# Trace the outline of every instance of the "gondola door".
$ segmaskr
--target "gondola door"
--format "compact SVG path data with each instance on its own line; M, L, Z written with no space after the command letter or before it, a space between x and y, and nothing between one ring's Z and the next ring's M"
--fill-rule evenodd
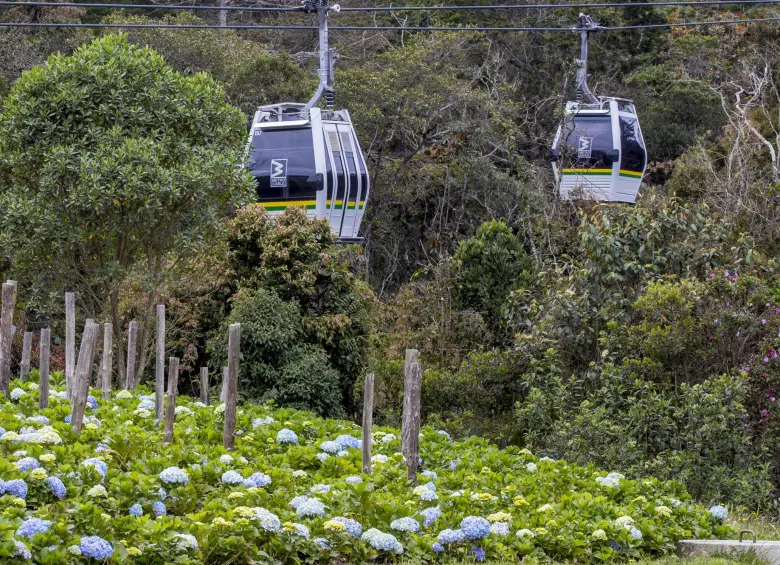
M356 147L353 131L348 124L337 124L338 133L349 179L349 190L346 196L343 207L344 211L340 237L345 238L356 238L359 227L359 223L357 219L357 208L360 202L362 190L362 180L357 155L359 151Z
M330 199L326 203L326 207L329 213L329 219L332 231L336 236L340 237L344 218L344 204L348 197L349 191L349 180L348 167L341 146L337 124L330 122L323 122L323 129L327 152L330 157L333 168L334 188L330 195Z

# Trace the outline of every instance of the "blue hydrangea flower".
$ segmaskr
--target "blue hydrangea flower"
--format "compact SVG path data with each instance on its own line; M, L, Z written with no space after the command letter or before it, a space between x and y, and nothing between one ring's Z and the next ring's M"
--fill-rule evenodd
M475 559L477 562L481 562L485 560L486 554L483 548L479 547L475 547L469 551L469 554L474 555Z
M24 457L15 463L16 468L21 471L30 471L39 468L40 464L36 458L30 457Z
M339 436L335 439L335 443L337 443L342 450L352 448L360 448L361 444L360 440L350 435L344 434Z
M23 560L32 560L32 555L28 547L23 543L17 540L13 540L15 545L14 556L22 559Z
M261 507L255 508L255 514L254 519L258 520L262 529L271 532L279 532L281 528L281 522L277 515Z
M99 443L96 448L96 453L100 454L105 452L109 450L109 446L106 445L102 443Z
M437 537L439 543L444 544L448 544L461 542L465 538L464 532L460 529L455 530L449 529L445 529L440 532Z
M328 493L331 489L330 485L324 484L316 484L310 488L310 492L314 493L315 494L321 494Z
M438 480L438 476L436 472L431 470L426 470L421 473L421 475L429 479L434 482Z
M87 399L87 401L86 405L88 409L97 409L98 407L98 403L94 396L90 395L89 395Z
M79 546L82 556L100 561L106 560L113 555L113 547L108 541L98 536L86 536L81 538L81 541Z
M363 482L363 478L357 475L351 475L353 476L348 476L344 481L348 484L359 484Z
M438 430L436 433L445 437L446 439L451 440L451 436L450 435L447 431L443 430Z
M440 553L444 551L444 548L442 544L438 542L434 542L431 547L432 551L436 553Z
M481 539L488 536L490 532L490 524L488 520L484 518L475 516L468 516L461 521L461 529L466 537L471 540Z
M632 526L629 531L629 533L632 539L637 540L641 540L643 537L642 532L638 529L637 528Z
M14 479L12 480L3 482L1 486L4 493L12 495L25 500L28 492L28 486L26 482L22 479Z
M188 484L189 480L187 474L181 469L175 466L171 466L163 470L159 475L160 480L164 483L169 484Z
M325 512L325 507L322 502L315 498L309 498L302 502L297 506L296 511L297 515L302 518L315 516L320 517L324 516Z
M222 474L221 480L223 484L243 484L244 480L242 476L236 471L231 470Z
M72 423L71 422L71 415L66 415L64 418L64 422L68 424Z
M44 482L48 487L49 489L57 498L62 499L66 496L66 488L62 480L57 477L47 477Z
M244 485L248 488L254 487L257 488L261 488L265 487L270 484L272 481L271 477L261 472L256 472L244 481Z
M457 462L453 460L449 462L449 468L451 471L455 471L457 468Z
M313 542L323 549L329 550L330 546L328 540L325 538L315 538L314 537Z
M361 535L361 539L368 542L372 548L382 551L392 551L396 553L403 553L403 547L392 534L385 533L375 528L371 528Z
M273 423L274 419L271 417L262 417L260 418L252 419L252 425L255 429L263 425L267 425Z
M309 497L305 495L301 495L293 498L289 503L289 505L293 508L297 510L298 506L299 506L304 502L309 499Z
M28 417L26 421L31 422L38 423L44 425L49 425L50 423L50 419L45 416L41 415L37 415L37 416Z
M433 491L429 489L424 489L422 493L420 495L421 500L424 501L429 502L438 500L438 495Z
M219 459L220 463L224 464L225 465L231 464L234 460L232 456L228 454L223 454Z
M27 519L21 523L16 531L15 535L24 538L29 538L38 534L42 534L47 532L53 523L48 520L44 520L34 517Z
M294 431L284 428L277 433L276 440L278 443L289 444L298 444L298 436Z
M158 493L162 501L165 501L167 498L167 493L164 488L160 487L158 490Z
M360 537L362 532L362 528L361 524L357 521L353 519L339 516L332 519L341 523L345 526L345 530L351 537L356 538Z
M726 508L721 505L713 505L709 510L710 515L714 518L720 521L726 520L728 516L728 512Z
M167 515L167 510L165 505L162 501L158 501L152 504L152 509L156 517L165 516Z
M294 534L302 537L306 539L310 539L310 531L308 527L302 524L296 523L292 523L292 527L294 530Z
M423 526L427 527L431 525L441 516L442 512L441 507L430 507L425 509L420 512L424 519Z
M508 522L496 522L491 525L490 529L490 533L495 535L504 536L509 535L510 531L510 526Z
M334 441L326 441L321 443L319 447L323 452L333 454L337 453L341 448L340 444Z
M108 467L106 463L100 459L94 458L88 458L81 463L82 466L86 466L93 467L100 475L104 479L108 471Z
M136 517L140 517L144 515L143 509L141 505L137 503L134 503L130 508L128 512L128 514Z
M394 530L405 532L415 533L419 531L420 526L418 521L413 518L409 517L405 517L391 521L390 528Z

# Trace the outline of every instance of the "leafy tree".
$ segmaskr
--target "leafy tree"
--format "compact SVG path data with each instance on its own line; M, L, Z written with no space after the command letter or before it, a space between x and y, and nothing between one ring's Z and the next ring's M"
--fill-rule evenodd
M0 120L0 226L3 248L12 258L20 281L33 281L39 292L75 289L88 315L101 319L107 301L118 343L118 366L124 371L119 287L131 270L143 272L143 282L150 290L150 311L173 249L182 254L207 242L214 227L236 203L249 199L251 183L241 167L245 139L243 114L228 104L223 89L204 74L186 77L172 70L153 50L131 45L123 35L111 35L98 40L68 56L57 55L22 75L5 99Z
M327 354L334 369L339 372L343 406L348 410L353 408L352 391L355 381L362 376L367 339L371 328L371 292L353 274L344 251L337 248L328 223L323 220L309 220L302 209L293 208L272 219L260 205L252 204L240 210L227 227L228 263L237 286L250 289L264 289L272 292L284 301L297 303L300 307L303 342L321 346Z
M455 297L461 309L472 309L483 314L489 325L496 326L500 321L500 311L512 290L529 278L531 260L526 254L522 244L503 221L491 220L480 226L475 236L461 242L453 256L453 267L455 282Z
M299 306L296 302L283 300L272 291L264 289L254 290L242 289L232 298L232 311L208 345L212 358L221 366L226 363L229 324L241 323L241 354L240 376L242 380L241 390L262 399L273 399L285 406L312 410L323 416L338 416L342 414L339 374L332 366L323 348L318 345L301 343L304 335Z

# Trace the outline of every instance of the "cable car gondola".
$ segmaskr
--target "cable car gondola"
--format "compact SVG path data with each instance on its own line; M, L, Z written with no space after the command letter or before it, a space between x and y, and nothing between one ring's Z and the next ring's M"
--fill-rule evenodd
M589 199L604 201L634 203L645 171L647 158L645 146L634 104L631 100L613 97L596 96L590 90L587 83L588 34L599 29L589 16L580 13L579 26L574 30L581 33L581 57L577 61L577 100L567 102L563 120L557 131L552 147L551 156L553 170L562 200Z
M317 13L319 22L320 82L317 91L308 103L284 103L261 106L255 114L250 130L248 151L249 155L248 168L257 181L258 201L272 215L279 214L289 207L298 206L305 208L309 217L327 219L339 243L358 243L364 240L358 236L369 192L370 183L367 169L348 110L333 110L334 92L333 85L335 53L328 48L328 12L339 12L339 5L329 6L328 0L306 0L303 4L303 11ZM327 110L315 107L324 94Z

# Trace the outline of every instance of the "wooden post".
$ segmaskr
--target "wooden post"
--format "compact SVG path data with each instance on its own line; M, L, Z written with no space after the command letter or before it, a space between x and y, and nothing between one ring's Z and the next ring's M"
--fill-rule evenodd
M168 381L168 396L165 411L164 434L164 443L170 443L173 441L176 401L178 382L179 359L174 357L169 358Z
M163 408L165 358L165 306L161 304L157 306L157 329L156 352L155 392L155 416L158 423L163 419Z
M65 352L65 380L67 397L71 399L72 393L72 382L74 377L76 361L75 356L75 293L71 292L65 292L65 299L66 339Z
M228 357L228 369L224 417L223 446L225 449L232 450L235 442L236 412L239 368L240 342L241 324L235 323L230 325L229 330Z
M0 319L0 392L8 395L10 383L11 348L13 333L13 315L15 306L16 294L16 281L9 280L2 285L2 313Z
M93 339L92 350L92 355L90 367L89 384L90 387L93 387L93 382L95 383L94 386L99 388L100 384L98 380L100 376L100 371L101 365L98 365L98 370L96 374L96 379L93 381L92 378L92 370L94 359L94 357L98 350L99 337L100 331L100 324L97 324L97 330L94 335ZM90 319L90 321L94 321Z
M404 370L404 391L401 438L402 452L405 458L408 472L408 479L416 485L417 479L416 474L418 465L419 449L419 435L421 411L420 406L422 382L422 373L419 361L419 351L414 349L407 349Z
M135 388L136 351L137 327L137 322L134 320L129 323L128 336L128 350L126 372L126 379L125 388L130 389Z
M227 387L228 377L228 366L223 367L222 376L221 390L220 395L220 402L225 402L226 400Z
M45 328L41 330L39 346L39 409L44 409L48 407L49 385L50 347L50 340L51 332L50 328Z
M373 413L373 397L374 373L369 373L365 378L363 398L362 439L362 470L364 474L371 474L372 470L371 467L372 435L371 431L372 427Z
M92 365L94 357L94 346L99 329L98 324L91 320L87 320L83 334L74 378L71 419L71 425L72 429L76 435L80 435L87 398L89 391L89 387Z
M200 367L200 401L204 404L208 405L209 401L209 376L208 367Z
M23 342L22 355L20 365L20 380L25 381L30 371L32 348L32 343L33 333L28 331L23 334Z
M102 398L106 400L110 399L111 392L112 374L113 338L113 324L109 322L104 324L103 348L100 375L101 373L101 381L100 385L102 390Z

